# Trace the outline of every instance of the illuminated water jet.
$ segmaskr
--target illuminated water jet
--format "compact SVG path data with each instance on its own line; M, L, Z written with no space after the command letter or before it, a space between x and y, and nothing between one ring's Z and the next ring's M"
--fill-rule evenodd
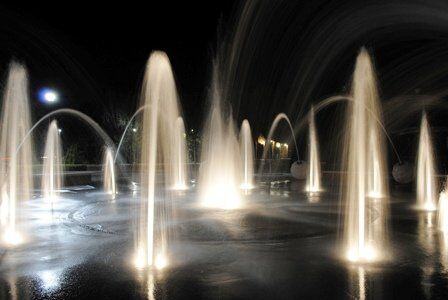
M448 194L446 190L445 190L440 193L439 199L438 210L438 226L441 231L443 231L444 234L448 234Z
M418 153L417 162L417 208L429 211L436 211L437 187L438 186L435 175L435 161L429 125L426 114L424 112L421 121Z
M240 191L241 179L241 159L239 151L239 145L234 121L230 113L225 114L222 108L221 97L218 74L215 65L211 99L211 106L210 113L203 132L201 155L201 164L199 172L199 193L202 206L213 208L234 209L242 206Z
M0 184L1 195L0 216L0 222L3 233L3 239L7 244L16 245L22 243L22 239L17 227L18 199L30 199L30 192L33 187L32 172L32 147L30 139L26 141L18 151L17 149L29 130L30 126L30 120L27 72L23 66L14 62L9 65L9 72L3 97L1 121L0 140Z
M114 161L113 150L109 147L107 147L104 153L103 160L103 190L108 194L112 195L112 198L115 198L117 191L116 187L115 166Z
M141 167L140 173L141 196L137 232L136 266L140 268L151 266L160 267L160 257L163 257L163 266L168 265L168 246L172 233L167 224L172 216L173 203L169 193L165 193L165 189L158 189L160 200L156 202L156 172L161 165L165 183L170 189L178 178L178 170L176 162L179 158L175 140L179 130L173 130L180 115L177 92L170 62L166 54L156 50L150 56L146 68L142 91L141 107L147 107L143 112L141 149L140 160Z
M62 187L63 178L62 155L62 149L60 139L60 134L58 129L57 122L53 119L48 129L43 160L42 180L41 185L43 198L51 204L51 210L53 210L54 201L56 201L59 195L59 193Z
M352 85L352 100L347 119L348 124L345 149L347 169L343 194L346 202L346 212L344 226L344 241L347 260L358 262L368 262L381 259L387 240L386 219L388 211L387 202L388 190L386 180L386 164L384 156L385 150L384 139L378 120L381 120L381 111L373 65L366 50L362 49L357 58ZM372 199L371 196L381 196L382 199Z
M236 136L236 132L234 124L232 120L225 120L219 107L215 107L211 113L208 125L204 133L201 157L202 163L199 172L199 190L201 202L204 207L231 209L239 208L242 205L239 188L240 184L240 166L239 145Z
M253 158L254 147L252 137L250 126L248 120L243 120L240 131L240 137L239 141L240 145L240 151L242 162L243 169L243 174L242 178L241 188L245 190L251 189L254 187L253 176L254 169L253 164L254 159Z
M314 193L314 192L318 192L322 190L321 183L321 167L320 162L318 142L315 121L314 109L312 106L309 116L309 147L308 151L309 159L309 167L308 171L306 191Z
M174 164L174 179L173 190L184 190L188 188L187 184L188 180L186 167L187 167L186 142L186 136L184 123L182 118L180 116L176 121L175 125L174 140L174 161L170 162Z

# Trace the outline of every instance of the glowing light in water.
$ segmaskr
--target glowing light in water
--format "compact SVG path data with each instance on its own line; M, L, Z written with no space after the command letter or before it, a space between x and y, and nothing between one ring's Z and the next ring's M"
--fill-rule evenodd
M143 114L141 150L141 168L140 172L141 188L141 194L138 226L137 231L137 249L136 266L140 268L160 264L158 256L164 257L165 266L168 262L168 244L171 238L171 232L168 228L167 223L172 216L173 203L169 193L164 194L165 188L156 190L160 196L160 201L155 202L156 184L156 173L158 162L163 166L164 181L170 189L176 181L178 170L176 162L178 158L178 147L173 147L179 130L173 130L180 115L177 93L174 78L169 60L165 53L158 51L151 54L147 64L142 92L141 107L145 107Z
M115 167L114 160L113 151L109 146L104 153L103 162L103 188L106 193L110 194L114 199L115 197L117 192L116 188Z
M321 183L321 168L320 161L318 144L316 127L315 125L314 108L312 107L310 112L309 129L309 167L307 179L307 185L306 190L309 192L318 192L322 190Z
M42 177L42 191L44 199L50 203L51 203L51 209L53 209L54 201L58 198L60 190L62 186L62 174L63 174L61 157L62 159L62 150L60 140L59 132L57 123L54 119L48 128L46 142L45 146L43 166Z
M163 269L164 268L168 265L168 261L166 256L163 254L158 254L155 260L155 267L159 270Z
M3 97L2 108L0 138L0 187L1 191L0 220L3 230L3 240L11 245L15 245L21 243L22 239L17 229L17 217L18 199L30 199L30 190L33 186L32 175L32 147L29 139L17 150L18 146L25 136L30 127L30 118L28 92L28 82L27 73L24 67L14 62L10 64L7 81Z
M20 233L12 229L8 228L4 233L3 240L6 244L13 246L15 246L21 244L23 241L23 239Z
M429 211L436 211L437 186L437 182L435 176L435 165L434 156L429 125L427 118L426 113L423 113L420 129L419 145L417 163L417 208Z
M202 162L199 175L199 187L202 206L214 208L233 209L239 208L242 205L239 188L240 184L240 166L239 145L236 136L233 120L224 120L220 108L216 107L213 110L204 134L201 158Z
M385 177L386 164L384 156L385 148L381 128L378 122L381 118L381 112L373 66L367 51L363 49L357 58L352 85L352 95L353 99L349 108L346 149L347 161L347 175L344 187L344 195L346 202L346 216L344 227L346 256L348 260L356 262L360 261L368 262L380 259L387 240L386 233L387 199L372 199L368 197L374 192L384 197L388 195Z
M245 190L251 189L254 187L253 180L253 174L254 170L253 165L253 143L251 131L249 123L246 119L242 123L240 131L240 152L242 161L243 171L242 182L240 187Z

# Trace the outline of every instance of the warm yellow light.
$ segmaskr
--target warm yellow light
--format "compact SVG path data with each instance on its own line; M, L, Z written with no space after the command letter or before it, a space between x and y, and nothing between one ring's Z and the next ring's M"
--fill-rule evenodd
M278 142L277 141L275 145L277 149L278 147L278 150L281 146L282 145Z
M288 144L286 143L284 143L283 146L287 148L288 148Z
M138 251L134 261L135 267L138 269L142 269L146 267L146 262L144 253L143 249L140 248Z
M189 189L188 188L188 186L182 183L176 183L173 187L172 189L175 190L180 191Z
M264 137L263 136L259 136L257 140L257 141L259 144L264 146L266 143L266 141Z
M428 202L423 205L423 210L428 211L436 211L437 209L435 205L435 204Z
M361 250L357 249L350 249L347 253L347 259L352 262L370 262L374 261L377 257L377 253L376 253L374 248L369 246L368 246Z

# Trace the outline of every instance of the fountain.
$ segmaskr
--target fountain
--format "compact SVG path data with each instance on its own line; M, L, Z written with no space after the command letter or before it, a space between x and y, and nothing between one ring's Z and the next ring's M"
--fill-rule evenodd
M178 170L175 163L178 159L178 147L174 147L177 133L175 124L180 116L180 112L176 87L169 59L164 52L156 51L151 54L147 64L142 90L141 105L147 107L143 113L140 171L141 198L137 231L137 255L135 263L138 268L154 266L158 269L164 268L168 263L168 246L172 233L167 224L172 215L173 204L170 194L164 189L156 189L156 174L159 170L163 172L165 185L169 190L176 181ZM156 191L158 200L156 202ZM157 168L160 164L161 169Z
M113 151L110 147L107 147L104 153L103 160L103 189L107 194L111 195L113 199L115 198L117 191L116 187L115 166L114 160Z
M42 183L41 183L43 199L51 204L51 210L53 210L54 201L58 198L62 185L63 180L62 151L60 139L60 135L57 123L54 119L50 124L48 129L43 160Z
M312 106L309 116L309 147L308 151L309 153L309 167L308 171L306 191L314 193L314 192L318 192L322 190L321 183L321 167L320 162L319 151L315 121L314 109Z
M435 166L434 152L433 150L429 125L426 114L424 112L421 121L418 153L417 164L417 208L428 211L432 211L436 210L437 185L438 186L435 176L436 171Z
M448 234L448 193L446 183L444 189L440 194L439 198L438 211L438 228L446 234Z
M199 195L202 206L213 208L234 209L242 206L240 194L241 176L241 160L239 150L239 145L235 125L230 112L226 116L222 108L221 97L221 91L219 85L218 78L215 65L211 98L211 107L209 116L204 128L203 133L201 155L201 164L199 172Z
M18 218L19 199L30 199L31 191L33 187L32 170L32 145L29 139L18 149L19 145L29 130L30 124L30 119L28 92L28 82L27 71L22 65L12 62L9 67L9 72L3 98L1 119L0 144L0 186L1 192L0 223L2 227L3 240L8 244L13 245L20 244L22 241L17 222Z
M347 120L348 124L345 146L347 172L343 193L346 203L346 213L344 227L344 240L346 257L351 261L367 262L381 259L383 249L387 241L386 230L387 202L388 189L386 182L386 165L384 157L385 149L380 125L381 115L380 102L377 91L375 74L371 60L366 50L362 49L357 58L352 85L352 94L353 100L350 104Z
M278 125L281 120L285 120L286 121L291 132L292 138L294 143L296 154L298 161L294 163L291 167L292 169L295 165L299 166L304 164L302 163L299 165L300 159L297 144L294 133L294 130L292 125L288 117L285 113L279 113L274 119L270 128L265 144L263 151L261 162L258 171L259 174L262 174L270 146L271 148L271 143L273 135Z
M242 162L243 170L242 176L243 180L242 181L241 188L245 190L251 189L254 187L253 180L253 174L254 170L253 165L253 153L254 149L251 131L250 126L248 120L244 119L242 123L240 131L240 150Z
M176 121L175 127L174 138L174 161L170 162L174 164L174 177L173 190L184 190L188 188L187 183L187 171L186 166L187 166L186 143L186 139L185 128L183 120L180 116Z

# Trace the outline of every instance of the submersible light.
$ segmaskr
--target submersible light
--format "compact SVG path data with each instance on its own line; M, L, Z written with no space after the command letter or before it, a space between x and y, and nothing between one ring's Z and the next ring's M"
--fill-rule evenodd
M23 243L23 239L19 232L18 232L13 229L7 229L5 233L4 234L3 239L5 243L11 246L16 246L22 243Z
M134 260L134 264L137 269L141 269L145 268L146 264L144 252L142 248L140 248L137 252L137 254Z
M185 190L189 189L188 188L186 184L182 183L177 183L171 188L174 190L180 191Z
M240 186L241 189L246 190L250 190L254 188L254 186L252 184L248 183L242 183Z
M164 268L168 265L168 260L166 256L162 254L158 254L155 260L155 267L159 270L163 269Z
M350 249L347 254L347 259L352 262L370 262L374 261L377 257L377 254L374 248L370 246L365 246L362 250L354 249Z

